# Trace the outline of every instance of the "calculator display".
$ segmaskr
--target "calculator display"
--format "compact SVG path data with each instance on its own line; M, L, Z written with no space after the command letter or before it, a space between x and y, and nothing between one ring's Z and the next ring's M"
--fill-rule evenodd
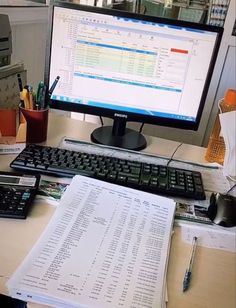
M4 176L0 176L0 184L18 184L19 182L19 177Z
M36 181L35 177L16 176L3 175L0 175L0 185L4 185L8 184L8 185L31 186L31 187L35 185L35 181Z

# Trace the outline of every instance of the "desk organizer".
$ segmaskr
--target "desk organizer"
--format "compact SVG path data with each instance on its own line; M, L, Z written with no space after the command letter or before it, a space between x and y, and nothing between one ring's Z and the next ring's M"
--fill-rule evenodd
M29 143L40 143L46 141L47 137L48 117L49 109L35 110L27 109L23 108L20 104L19 108L20 112L20 122L19 129L18 134L19 132L19 138L24 137L26 134L26 142Z

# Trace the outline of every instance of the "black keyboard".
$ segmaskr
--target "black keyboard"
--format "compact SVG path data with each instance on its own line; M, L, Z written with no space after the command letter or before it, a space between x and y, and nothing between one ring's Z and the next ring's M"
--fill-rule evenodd
M62 149L30 144L13 160L10 166L15 169L56 176L71 177L78 174L95 178L120 185L158 194L170 196L178 196L200 200L205 199L205 195L203 185L201 174L198 172L164 166L132 161L118 158Z

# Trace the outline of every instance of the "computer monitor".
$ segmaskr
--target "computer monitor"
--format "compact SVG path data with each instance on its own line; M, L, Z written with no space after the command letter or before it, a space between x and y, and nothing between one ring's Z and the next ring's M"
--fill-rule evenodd
M45 78L49 88L53 83L56 77L61 76L57 85L51 96L50 104L52 108L106 117L113 119L113 126L102 126L96 129L91 135L91 140L98 143L135 150L143 149L146 145L146 140L139 132L126 127L127 121L131 121L194 130L198 128L205 101L223 30L222 28L144 15L121 11L56 1L50 8L50 33L46 61Z

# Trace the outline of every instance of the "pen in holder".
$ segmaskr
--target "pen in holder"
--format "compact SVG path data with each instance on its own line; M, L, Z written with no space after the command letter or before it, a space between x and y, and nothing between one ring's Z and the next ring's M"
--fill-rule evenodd
M47 108L39 110L27 109L22 106L21 102L19 106L20 113L24 116L26 123L26 142L29 143L40 143L46 141L47 137L48 119L48 117L49 109Z
M17 142L38 143L44 142L47 138L48 116L49 109L48 108L48 103L53 92L61 76L56 77L50 89L45 85L44 81L40 81L37 88L36 92L33 91L33 85L27 85L23 86L20 74L17 75L20 93L19 116L19 126L16 138Z

